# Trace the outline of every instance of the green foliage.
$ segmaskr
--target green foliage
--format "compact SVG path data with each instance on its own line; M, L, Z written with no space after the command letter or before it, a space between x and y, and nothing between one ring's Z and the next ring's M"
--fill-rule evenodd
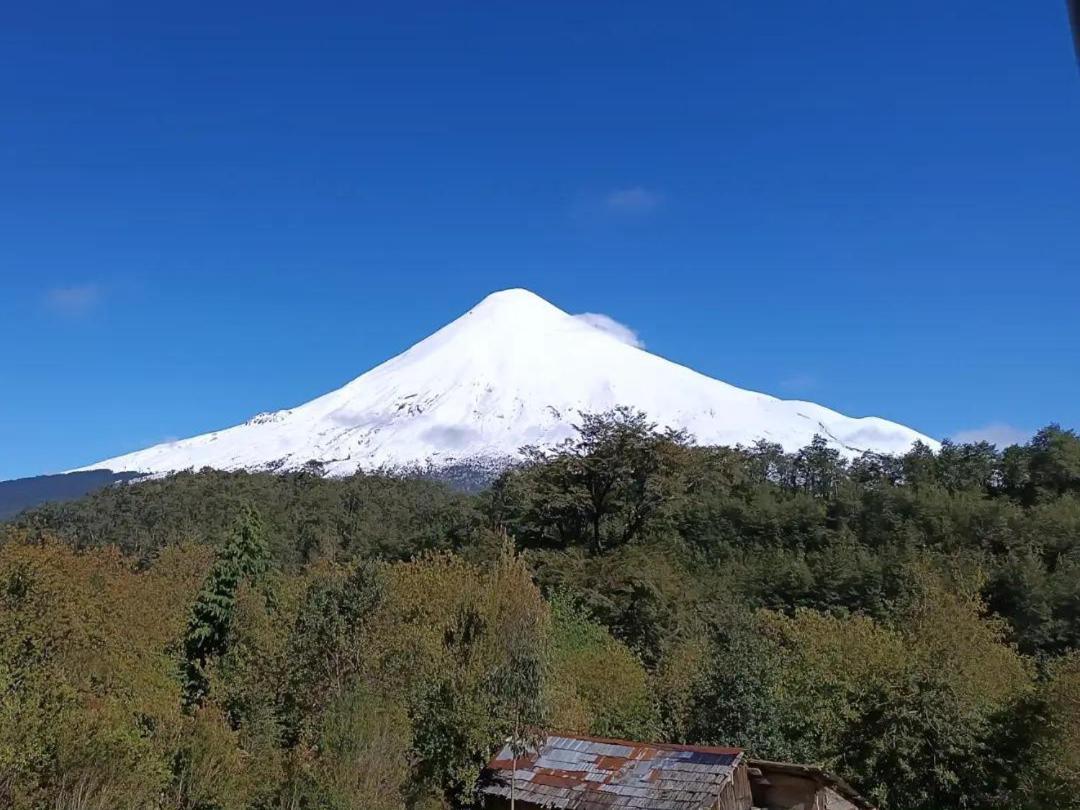
M1043 499L1071 492L1080 492L1080 437L1074 431L1061 429L1058 425L1052 425L1038 432L1028 446L1025 487L1032 497Z
M15 810L145 808L156 810L284 810L467 807L482 764L507 739L521 751L546 727L609 736L742 746L760 757L806 761L835 770L888 810L1078 807L1080 752L1080 437L1055 425L1002 452L984 443L844 459L820 439L795 454L764 442L749 448L698 448L629 410L583 417L579 437L550 452L535 451L487 492L465 495L430 482L369 474L333 481L309 472L282 476L204 471L113 488L74 503L40 507L0 530L0 805Z
M364 563L344 569L333 567L319 569L311 578L297 612L286 650L287 684L282 696L287 739L294 741L304 738L310 724L317 723L331 701L340 699L349 690L364 666L368 625L385 597L382 572L376 564Z
M268 555L260 519L254 510L246 507L238 517L229 540L223 547L200 592L192 609L184 644L186 676L185 691L187 703L192 706L200 704L208 689L209 683L207 672L208 663L225 652L233 615L238 587L245 583L254 583L267 569Z
M685 485L678 474L677 457L686 444L686 435L673 432L658 433L643 413L620 408L606 414L583 414L577 437L551 450L527 448L528 464L504 477L496 486L494 498L501 519L514 536L523 542L539 546L563 547L586 543L596 554L625 544L657 528Z
M553 723L556 728L618 738L647 740L656 738L659 731L659 717L648 674L641 662L626 645L614 638L606 629L563 595L553 600L553 653L557 695L555 703L562 710Z
M481 567L447 556L432 557L396 568L392 573L391 595L380 630L378 684L397 679L408 696L414 731L414 786L423 793L439 788L459 804L467 802L480 771L489 754L508 739L521 747L548 719L550 618L548 608L534 584L524 560L506 547L493 565Z
M409 754L411 743L411 728L408 714L403 706L357 685L340 695L328 706L318 729L316 757L306 775L302 789L310 805L331 810L392 810L402 807L409 770Z
M838 616L802 609L789 616L769 611L731 620L716 629L708 673L693 695L690 736L714 741L729 740L767 758L816 762L844 774L883 807L928 810L944 807L991 807L1007 800L1016 773L1003 760L1015 713L1021 710L1033 689L1032 667L1005 641L1001 620L985 618L978 597L948 589L936 575L915 571L916 590L901 616L890 626L861 615Z
M205 567L205 557L189 549L175 549L161 556L162 568L139 572L113 551L84 556L53 542L30 544L16 540L0 548L0 805L18 810L36 810L43 807L134 808L151 807L170 785L173 740L182 732L181 691L170 651L182 632L184 607L190 603Z
M461 548L480 539L484 522L477 498L426 480L378 475L358 475L343 479L328 479L305 471L280 475L206 470L199 472L183 472L161 479L103 489L81 500L42 506L19 517L16 525L33 536L56 536L78 547L117 546L126 553L147 561L161 548L191 541L219 547L227 541L239 511L253 506L261 517L265 540L274 560L287 569L324 558L342 562L358 559L406 559L420 551Z
M551 665L547 609L532 600L516 598L522 588L533 590L531 576L526 565L507 538L496 565L490 591L496 602L494 609L500 625L494 640L497 645L496 658L483 688L492 703L494 713L507 719L509 727L508 736L513 754L520 756L541 739L549 714L547 686Z
M172 762L173 779L170 791L173 806L187 810L241 810L247 806L256 792L246 752L240 747L237 733L230 727L224 714L214 706L208 705L197 708L185 721L181 737Z
M780 760L792 754L792 746L782 728L781 706L773 697L780 683L780 652L774 645L763 643L752 613L735 610L725 612L703 638L694 640L665 662L662 680L669 733L680 741L743 747L761 757Z
M1024 798L1030 808L1052 807L1069 809L1080 807L1080 653L1074 652L1054 662L1049 668L1046 679L1040 687L1035 710L1035 730L1026 768L1021 778Z

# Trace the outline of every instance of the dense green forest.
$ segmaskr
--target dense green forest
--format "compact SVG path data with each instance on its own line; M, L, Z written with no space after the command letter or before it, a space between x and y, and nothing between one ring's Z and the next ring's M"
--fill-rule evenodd
M815 763L839 773L887 810L1080 807L1080 436L1052 425L1021 447L945 444L937 454L920 445L902 457L866 455L849 462L820 440L793 455L765 442L749 448L696 448L684 435L656 430L644 415L622 410L583 418L577 439L554 450L536 450L482 493L462 493L430 481L363 475L345 479L204 471L106 489L82 500L38 507L0 528L0 807L70 809L283 810L469 807L479 768L502 739L542 727L628 738L739 745L760 757Z

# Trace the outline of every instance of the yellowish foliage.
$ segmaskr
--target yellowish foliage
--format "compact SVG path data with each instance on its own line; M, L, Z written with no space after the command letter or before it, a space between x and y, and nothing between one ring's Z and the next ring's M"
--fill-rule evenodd
M948 588L940 578L924 572L920 576L920 588L905 625L905 633L911 641L912 654L919 657L918 665L929 672L935 670L949 674L949 682L962 700L990 711L1006 706L1031 689L1033 682L1033 668L1007 639L1007 623L999 617L988 615L977 588L981 583L977 580L960 589Z
M611 636L608 631L568 605L557 603L553 645L553 662L555 699L559 728L604 736L652 739L658 732L657 708L646 670L627 646Z
M707 670L707 658L710 653L710 645L703 634L680 640L671 647L654 678L654 687L657 693L665 725L665 733L668 738L678 742L686 742L695 689Z
M0 704L0 804L30 808L46 800L61 808L142 808L161 793L168 778L168 754L183 731L174 651L186 619L186 609L209 559L203 551L179 547L168 552L168 565L139 573L113 548L79 552L57 543L32 544L11 541L0 548Z
M1034 799L1033 804L1058 807L1077 807L1080 791L1080 653L1074 652L1060 659L1051 666L1048 679L1043 687L1041 696L1044 704L1043 719L1034 748L1032 767L1025 774L1025 790Z

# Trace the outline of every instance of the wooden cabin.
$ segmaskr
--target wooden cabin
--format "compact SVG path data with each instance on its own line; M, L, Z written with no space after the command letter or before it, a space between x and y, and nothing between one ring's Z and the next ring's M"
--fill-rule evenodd
M755 808L764 808L768 810L874 810L874 806L843 780L821 769L812 766L751 759L747 762Z
M742 749L647 743L564 734L548 734L537 747L515 758L508 744L488 764L477 787L480 804L485 810L509 810L512 801L516 810L757 810L872 810L871 806L845 783L813 767L747 759Z

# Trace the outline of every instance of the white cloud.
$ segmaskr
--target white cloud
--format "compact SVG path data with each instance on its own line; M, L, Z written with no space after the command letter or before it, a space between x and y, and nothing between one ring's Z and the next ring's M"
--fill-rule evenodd
M959 431L950 437L955 443L975 443L983 441L989 442L1001 448L1011 445L1025 442L1031 438L1034 432L1003 423L990 423L983 426Z
M818 385L818 380L814 375L804 372L799 372L781 380L780 387L787 390L795 392L805 392L815 389Z
M618 214L627 214L636 215L650 213L659 207L663 201L662 195L639 186L613 190L604 197L604 206L607 211Z
M615 338L619 341L638 348L644 348L645 344L634 329L624 324L619 322L607 315L599 313L583 313L572 316L577 319Z
M87 314L98 306L102 299L102 291L98 285L91 283L51 288L45 292L44 303L52 311L65 316L77 316Z

